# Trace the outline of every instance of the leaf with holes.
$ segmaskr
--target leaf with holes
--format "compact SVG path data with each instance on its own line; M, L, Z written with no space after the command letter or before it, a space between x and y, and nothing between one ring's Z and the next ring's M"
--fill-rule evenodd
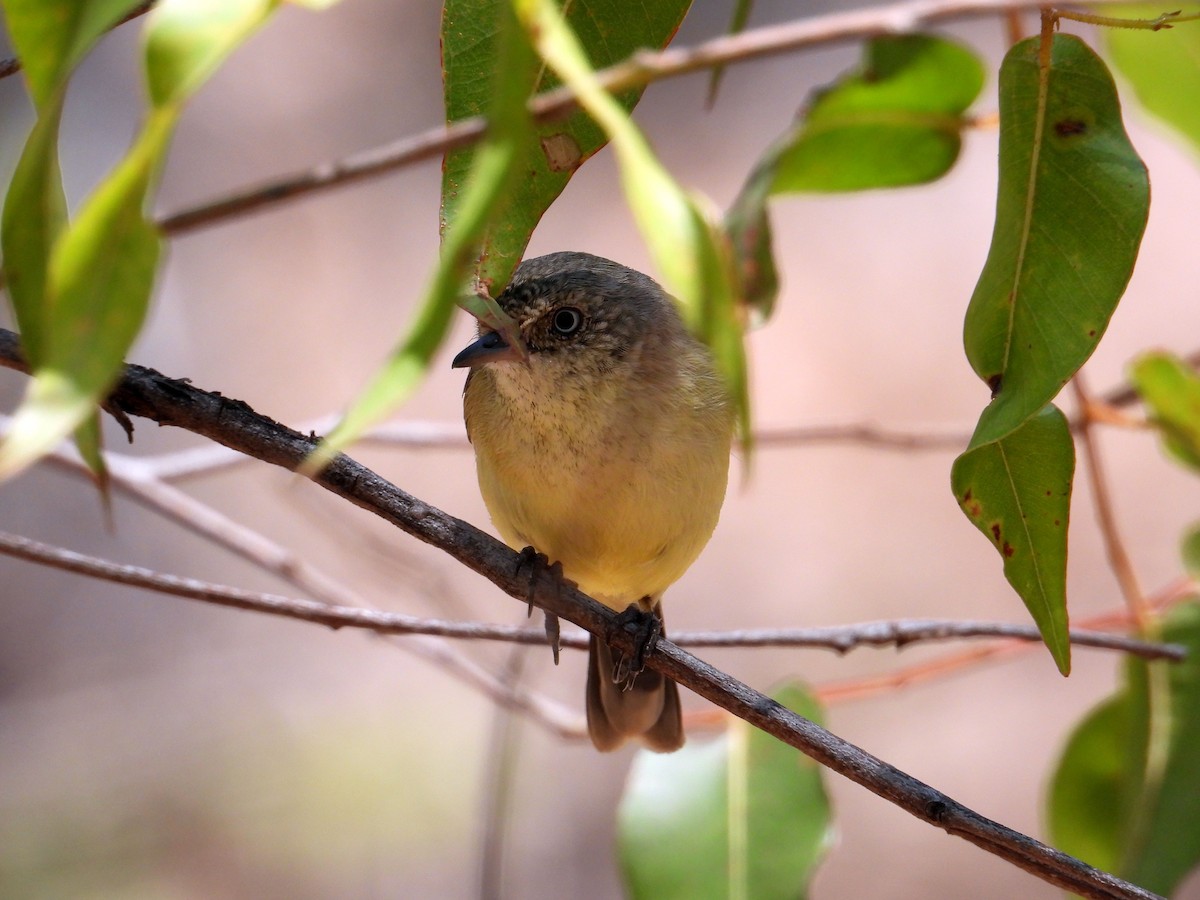
M1025 603L1060 671L1067 675L1071 666L1066 599L1067 536L1074 465L1074 448L1067 421L1057 408L1050 406L1005 437L972 448L955 460L951 477L954 494L967 517L993 544L1002 557L1005 577Z

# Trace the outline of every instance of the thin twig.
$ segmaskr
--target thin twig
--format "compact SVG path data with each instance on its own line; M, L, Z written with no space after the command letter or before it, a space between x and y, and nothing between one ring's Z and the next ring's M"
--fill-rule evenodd
M335 629L354 628L385 635L427 635L470 640L488 640L528 645L545 645L544 629L418 617L403 613L327 603L238 588L159 572L150 569L93 557L0 531L0 553L83 575L207 603L315 623ZM856 625L799 629L768 629L719 632L680 632L672 637L677 645L696 647L783 647L833 650L842 654L861 647L903 647L911 644L973 638L1036 642L1041 639L1036 627L1005 623L926 620L864 622ZM1072 644L1119 651L1150 659L1182 660L1187 653L1183 646L1151 643L1119 635L1075 629L1069 634ZM563 634L560 646L583 651L588 646L586 634Z
M835 735L691 655L664 638L646 658L646 665L801 751L813 759L902 808L918 818L965 839L1054 885L1087 897L1147 900L1157 896L985 817ZM533 584L519 574L518 555L496 539L405 492L344 455L339 455L313 480L325 488L445 552L522 603L531 603L604 638L620 653L636 653L636 636L617 626L615 614L568 584L541 578ZM258 414L242 402L213 394L139 366L127 366L110 399L129 414L194 431L269 463L295 471L315 449L318 442Z
M1152 613L1149 608L1118 526L1106 475L1100 453L1092 432L1093 402L1087 389L1082 373L1076 373L1071 382L1080 409L1081 425L1077 432L1085 460L1090 486L1095 503L1095 511L1108 558L1123 595L1137 625L1139 634L1146 634L1152 620Z
M999 641L983 647L960 651L877 676L839 681L817 686L813 694L824 704L865 698L938 678L942 678L951 673L975 666L984 661L1031 650L1036 645L1015 641ZM1180 578L1161 589L1149 602L1156 611L1165 610L1186 597L1195 597L1197 585L1190 578ZM1089 618L1083 625L1084 629L1128 628L1133 624L1131 614L1126 610L1116 614L1111 613ZM1071 629L1072 634L1080 633L1078 629Z
M689 48L671 48L656 52L644 51L596 74L606 90L617 93L671 77L735 63L761 59L819 45L893 33L904 33L936 22L1040 7L1030 0L912 0L887 6L823 15L718 37ZM176 236L239 215L438 157L452 150L478 142L486 131L487 121L481 116L462 120L356 154L234 191L227 196L163 216L156 223L165 234ZM578 108L573 94L565 86L542 94L529 101L530 114L539 122L563 117ZM1095 0L1100 4L1117 0Z

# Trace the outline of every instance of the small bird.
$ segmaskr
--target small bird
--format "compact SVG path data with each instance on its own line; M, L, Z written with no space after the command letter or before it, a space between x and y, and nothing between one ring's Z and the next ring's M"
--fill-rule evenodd
M497 302L518 327L526 352L509 345L500 334L481 325L479 338L454 357L453 367L471 367L464 389L464 413L483 499L503 540L515 549L531 548L562 565L562 575L598 601L618 612L640 612L662 622L660 602L666 589L683 575L711 538L725 496L733 431L733 405L708 347L689 333L671 298L651 278L606 259L578 252L559 252L522 262ZM677 685L652 670L640 672L593 635L590 642L586 703L589 735L598 750L613 750L632 737L659 753L677 750L684 741Z

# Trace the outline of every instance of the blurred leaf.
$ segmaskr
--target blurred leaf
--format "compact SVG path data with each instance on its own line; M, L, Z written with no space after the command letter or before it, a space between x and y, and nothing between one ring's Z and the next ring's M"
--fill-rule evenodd
M1184 566L1191 578L1195 580L1200 580L1200 523L1196 523L1186 532L1181 547L1181 554Z
M1007 53L1000 72L1000 173L995 227L988 257L967 312L963 336L970 365L994 392L973 438L973 446L1006 435L1047 404L1094 351L1132 273L1150 206L1147 172L1125 134L1114 84L1102 61L1077 37L1054 34L1047 68L1039 64L1039 37L1020 42Z
M183 103L225 57L263 21L275 4L266 0L162 0L147 17L145 61L153 108L128 154L84 202L74 223L66 226L56 155L57 119L64 84L52 91L42 118L53 115L54 129L39 123L30 142L37 156L23 156L21 175L5 205L5 256L17 273L13 296L23 334L29 329L34 376L0 451L0 478L9 477L39 457L84 421L109 389L144 320L161 252L160 235L144 214ZM91 11L65 15L68 4L55 3L58 25L72 32L55 43L64 59L77 61L87 49L81 38L85 24L93 38L133 4L95 3ZM83 429L78 436L85 459L100 460L95 429ZM70 70L60 66L57 70L64 79ZM10 234L9 224L23 222Z
M41 112L62 103L60 93L70 73L88 52L97 39L123 19L141 0L3 0L6 25L35 105Z
M956 43L926 34L878 37L866 43L862 67L817 94L806 114L776 153L773 193L800 191L847 191L918 184L939 178L955 163L961 146L962 114L974 102L983 85L983 66L972 51Z
M725 216L724 225L729 236L739 288L738 293L741 302L756 313L761 321L766 321L773 312L779 288L779 277L774 258L772 231L767 204L774 175L774 163L785 142L781 141L776 144L754 168Z
M505 199L523 163L530 123L526 107L528 76L537 63L528 43L507 5L497 7L503 23L499 60L493 78L494 91L487 138L476 148L469 177L456 203L454 217L444 232L440 256L411 330L336 427L304 463L301 471L310 475L321 470L339 452L406 399L418 385L445 336L460 292L472 265L479 257L486 228Z
M624 190L635 220L650 250L666 290L675 297L688 327L710 345L735 402L744 449L748 449L750 436L747 367L736 295L737 278L731 253L707 204L684 191L663 167L623 107L599 85L585 53L552 0L515 0L516 10L541 56L573 90L584 110L604 129L618 158Z
M823 784L821 767L794 749L739 720L733 720L723 738L689 745L669 756L642 751L635 760L618 815L618 833L621 861L629 894L635 898L706 900L730 897L799 899L807 895L808 885L833 840L830 803ZM821 710L804 690L793 684L774 694L778 702L817 722Z
M207 80L231 52L259 28L279 4L279 0L164 0L149 15L147 29L146 61L147 81L152 104L159 108L180 105Z
M1108 28L1099 29L1110 59L1122 76L1129 82L1142 106L1174 128L1191 141L1194 150L1200 150L1200 105L1194 101L1200 91L1200 30L1195 23L1182 23L1177 27L1156 31ZM1171 6L1133 3L1127 6L1103 6L1103 15L1130 18L1156 17Z
M747 24L753 5L753 0L734 0L734 6L727 34L734 35L741 33ZM710 71L709 88L706 102L710 109L715 104L719 88L725 69L724 64L719 64L712 67Z
M1066 675L1071 667L1066 600L1067 537L1074 463L1074 447L1066 419L1058 409L1050 405L1013 432L996 441L974 445L954 462L951 478L953 491L963 510L975 526L990 539L1003 559L1005 577L1024 601L1060 671Z
M1123 835L1122 821L1129 799L1123 795L1125 787L1125 759L1134 740L1129 704L1121 694L1104 701L1087 715L1070 736L1051 783L1047 803L1047 826L1055 846L1105 871L1114 872L1119 868Z
M1200 604L1191 601L1172 610L1162 628L1162 639L1188 647L1188 657L1180 663L1128 660L1123 688L1090 714L1070 737L1050 786L1047 816L1052 839L1061 849L1160 894L1169 895L1200 860L1200 724Z
M604 131L587 113L580 110L565 118L536 125L524 133L525 176L514 182L510 200L486 230L476 274L484 287L495 295L506 284L541 216L584 162L607 142ZM448 0L443 7L441 32L446 116L450 122L483 114L488 103L492 73L498 69L497 12L511 0ZM574 0L564 8L568 23L578 36L594 69L604 68L624 60L639 48L662 48L670 41L690 4L690 0L658 0L654 3L632 5L604 0ZM456 217L461 193L470 173L475 147L452 150L443 161L442 230ZM525 98L560 85L552 70L544 68L526 71ZM633 110L643 91L637 88L615 98L626 111Z
M1200 470L1200 376L1183 360L1166 353L1150 353L1142 356L1132 366L1130 378L1149 410L1151 421L1160 432L1165 447L1179 461L1190 468Z
M7 288L22 338L22 346L35 371L46 356L52 310L46 302L46 281L52 247L66 226L67 210L57 150L61 109L61 101L41 111L20 156L6 195L0 231Z

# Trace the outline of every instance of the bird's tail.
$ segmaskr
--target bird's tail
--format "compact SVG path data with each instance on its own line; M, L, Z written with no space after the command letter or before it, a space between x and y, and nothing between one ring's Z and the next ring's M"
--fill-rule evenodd
M640 740L647 748L657 752L671 752L682 747L684 740L678 689L674 682L655 671L647 669L636 675L631 684L620 683L615 679L616 661L611 647L593 635L590 639L586 702L588 732L594 745L601 751L615 750L631 737ZM661 620L661 609L656 607L654 613Z

